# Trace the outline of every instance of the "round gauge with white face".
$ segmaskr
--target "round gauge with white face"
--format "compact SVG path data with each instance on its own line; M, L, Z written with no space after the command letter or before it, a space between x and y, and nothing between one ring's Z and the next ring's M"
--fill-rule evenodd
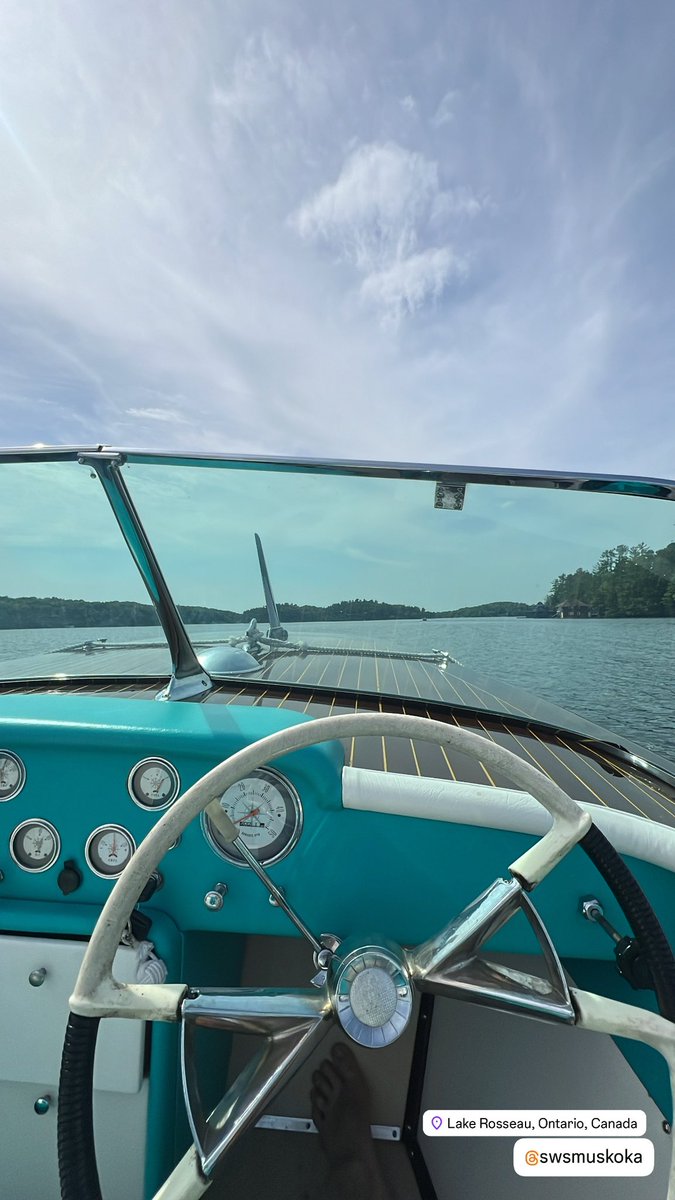
M104 878L116 878L121 874L136 849L134 840L130 833L121 826L110 824L98 828L91 833L86 843L85 856L90 869L97 875Z
M180 779L176 769L169 761L156 757L141 760L131 771L128 780L128 790L135 803L144 809L156 810L168 807L178 796L180 789Z
M5 750L0 750L0 802L11 799L19 793L24 785L26 777L25 767L21 759L11 751Z
M29 819L20 824L14 831L10 840L10 852L17 865L26 871L36 873L45 871L55 863L60 853L60 838L56 829L50 822L40 819Z
M285 857L296 844L302 830L302 806L296 790L284 776L271 768L263 767L252 772L249 776L230 787L220 799L222 809L238 829L243 842L262 865L270 865ZM204 833L211 846L220 856L238 866L247 865L236 847L225 841L205 812L201 817Z

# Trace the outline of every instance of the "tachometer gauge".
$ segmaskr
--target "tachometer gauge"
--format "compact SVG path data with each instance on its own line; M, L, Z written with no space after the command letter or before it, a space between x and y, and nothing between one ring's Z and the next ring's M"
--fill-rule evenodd
M25 766L19 757L10 751L0 749L0 802L11 799L19 793L24 785L26 777Z
M180 779L176 769L169 761L155 757L142 760L131 771L128 780L128 790L135 803L146 809L156 810L168 807L176 798L180 790Z
M298 795L291 783L277 771L263 767L232 786L222 796L220 802L223 810L237 827L244 842L261 864L270 865L285 857L296 844L302 829L302 806ZM224 840L206 814L202 815L202 825L206 838L217 854L238 866L247 866L237 850Z
M104 878L115 878L119 876L136 849L134 840L130 833L121 826L112 824L100 827L92 832L87 841L85 855L88 865L95 874Z
M41 819L29 819L20 824L13 832L10 842L10 852L17 865L26 871L36 873L44 871L53 865L60 853L60 837L55 827L50 823Z

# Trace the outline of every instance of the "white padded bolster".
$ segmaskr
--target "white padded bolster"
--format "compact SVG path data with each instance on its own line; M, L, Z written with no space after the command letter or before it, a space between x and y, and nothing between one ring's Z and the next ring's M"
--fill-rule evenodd
M551 826L551 817L529 793L496 787L369 770L361 768L343 767L342 804L347 808L539 835L544 834ZM599 829L605 834L617 851L675 872L675 829L642 817L598 805L581 803Z

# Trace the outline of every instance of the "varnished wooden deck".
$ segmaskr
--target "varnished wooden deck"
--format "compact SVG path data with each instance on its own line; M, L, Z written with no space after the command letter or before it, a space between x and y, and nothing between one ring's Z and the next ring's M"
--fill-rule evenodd
M263 669L255 677L220 683L198 703L281 707L314 717L358 711L385 711L427 716L469 731L504 746L543 771L575 799L625 811L665 825L675 826L675 779L663 772L651 773L600 740L568 731L564 722L551 721L551 716L563 711L544 705L540 721L509 700L510 714L506 710L506 699L472 680L463 668L394 658L322 655L291 655ZM364 737L348 740L344 747L347 764L376 770L477 783L492 787L510 786L506 778L461 753L423 742L387 737ZM0 682L0 695L43 691L153 699L167 678L124 680L97 678L84 679ZM110 665L110 650L78 660L81 673L95 656Z

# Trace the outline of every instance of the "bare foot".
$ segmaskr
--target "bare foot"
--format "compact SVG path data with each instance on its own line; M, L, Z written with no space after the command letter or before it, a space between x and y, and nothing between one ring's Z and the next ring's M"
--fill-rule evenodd
M333 1200L386 1200L384 1184L372 1143L370 1129L370 1099L366 1080L351 1049L345 1044L336 1044L313 1077L312 1102L312 1116L318 1130L320 1143L330 1165L329 1194Z

